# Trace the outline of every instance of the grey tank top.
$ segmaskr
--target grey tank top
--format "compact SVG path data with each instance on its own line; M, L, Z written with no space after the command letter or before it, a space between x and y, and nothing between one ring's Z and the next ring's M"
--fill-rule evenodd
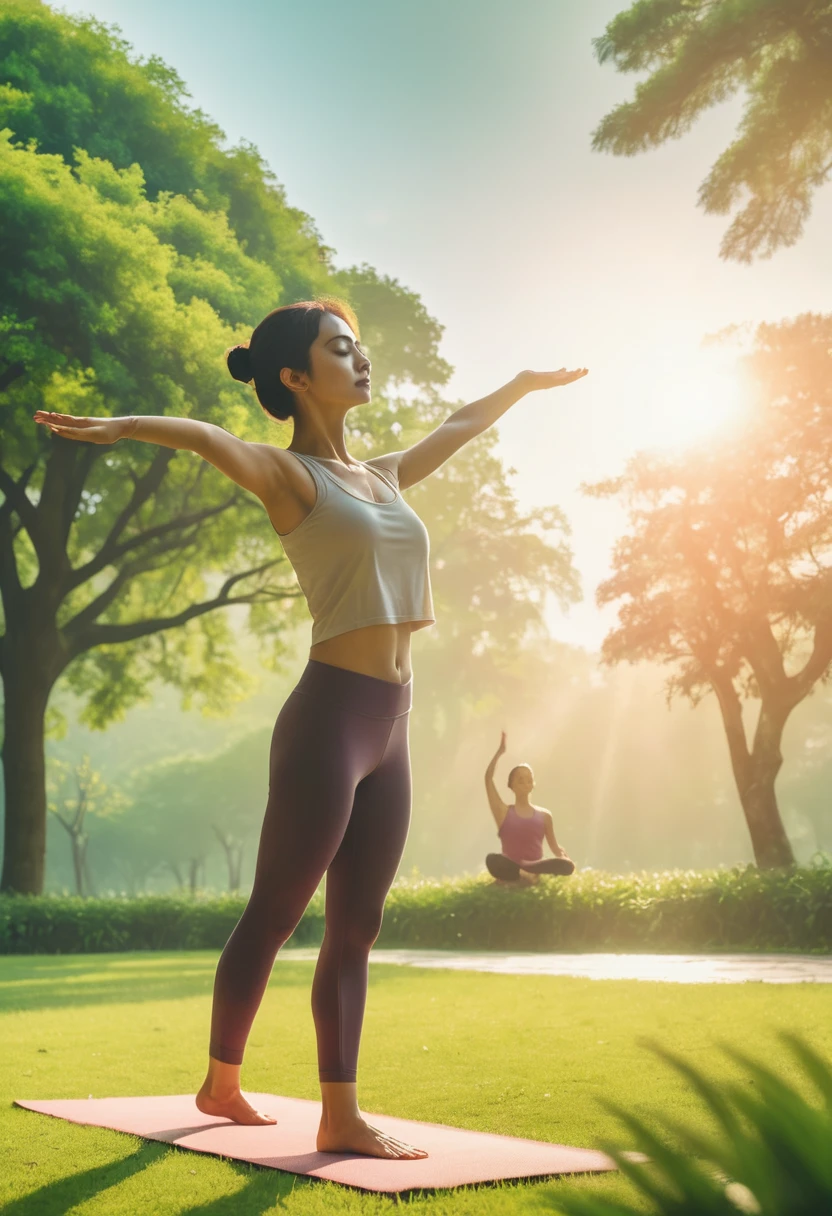
M365 464L395 495L384 503L367 500L350 491L318 458L292 452L307 468L316 484L317 496L311 512L289 533L279 534L288 559L292 565L312 617L312 645L357 628L384 623L419 622L419 628L435 623L429 572L429 537L424 523L403 499L395 483L373 465Z

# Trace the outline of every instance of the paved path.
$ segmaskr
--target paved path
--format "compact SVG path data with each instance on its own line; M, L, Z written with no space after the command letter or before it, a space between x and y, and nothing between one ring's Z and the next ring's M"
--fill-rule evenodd
M374 949L371 954L371 963L511 974L568 976L595 979L618 979L692 983L735 983L749 981L773 983L819 982L832 984L832 956L785 954L701 954L525 953ZM316 959L316 949L290 949L278 954L279 959Z

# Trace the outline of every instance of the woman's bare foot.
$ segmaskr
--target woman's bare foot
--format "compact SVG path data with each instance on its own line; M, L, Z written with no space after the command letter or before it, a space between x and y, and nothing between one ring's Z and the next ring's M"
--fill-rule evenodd
M323 1115L317 1137L317 1149L321 1152L349 1152L383 1158L400 1159L414 1159L427 1157L428 1153L398 1140L367 1124L365 1120L359 1116L335 1124L326 1120Z
M246 1125L276 1125L276 1119L254 1109L239 1090L213 1093L207 1080L195 1098L197 1107L201 1112L209 1115L228 1118L235 1122Z

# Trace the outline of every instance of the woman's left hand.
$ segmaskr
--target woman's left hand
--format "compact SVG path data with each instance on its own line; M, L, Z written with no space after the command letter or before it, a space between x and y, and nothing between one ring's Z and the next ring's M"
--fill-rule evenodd
M516 379L525 393L542 389L547 389L567 385L585 376L588 372L588 368L582 368L571 370L562 367L556 371L540 372L525 370L518 373Z
M67 439L98 444L112 444L125 437L129 436L135 428L136 418L121 416L113 417L83 417L67 415L38 409L33 416L35 422L47 427L55 434Z

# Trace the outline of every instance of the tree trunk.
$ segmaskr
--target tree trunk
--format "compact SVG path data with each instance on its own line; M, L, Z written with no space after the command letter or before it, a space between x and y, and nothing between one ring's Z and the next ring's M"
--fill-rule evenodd
M716 678L712 673L712 682L722 713L735 781L748 828L756 863L761 869L795 865L794 854L782 823L775 791L775 781L783 762L781 747L782 735L792 705L772 699L762 704L754 738L753 749L749 750L742 715L741 702L730 678Z
M756 862L761 869L795 865L794 853L782 823L775 792L773 779L768 780L764 777L761 781L754 783L740 794L742 805L749 831Z
M236 854L233 859L229 874L230 892L235 893L239 890L241 883L241 874L243 854L243 844L241 843L236 846Z
M86 896L95 896L95 891L92 879L87 850L89 838L85 837L83 850L82 863L82 871L84 886L84 892Z
M192 858L189 862L189 887L191 894L195 894L198 886L198 875L200 866L202 863L202 858Z
M84 896L84 887L83 858L81 844L81 839L78 834L73 832L71 836L72 852L77 894L80 896Z
M13 644L4 646L3 669L5 731L2 750L5 801L4 858L0 891L39 895L43 890L45 867L47 807L46 795L44 743L45 717L52 681L43 678L37 662L28 665L26 653L16 649Z
M229 891L234 894L238 891L241 880L241 873L244 845L242 841L235 841L233 837L226 835L215 823L212 828L220 842L225 854L228 869L229 885Z

